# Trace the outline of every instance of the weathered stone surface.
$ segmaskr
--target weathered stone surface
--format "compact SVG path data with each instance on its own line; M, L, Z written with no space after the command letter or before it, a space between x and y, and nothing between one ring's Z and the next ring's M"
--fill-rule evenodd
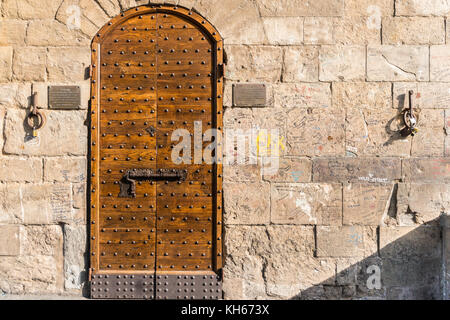
M44 180L51 182L81 182L85 181L86 177L86 171L87 166L85 158L48 158L44 160Z
M450 183L450 159L444 158L426 159L414 158L409 159L404 159L402 162L402 173L404 181L419 182L442 183Z
M86 223L87 218L86 205L86 189L87 187L85 182L81 183L76 183L72 184L72 203L73 207L72 209L73 215L73 219L69 223L78 224L82 224Z
M315 108L321 107L326 108L331 106L331 86L327 83L305 83L299 84L281 84L277 85L274 91L275 107L290 108L294 107Z
M412 183L408 184L400 184L397 193L397 219L401 225L406 225L430 223L437 224L439 223L439 218L443 212L448 212L450 207L450 190L448 184L434 183Z
M411 137L401 137L400 131L404 126L402 115L395 109L370 109L348 108L346 119L346 147L347 155L384 156L409 156L411 148Z
M322 46L319 53L319 81L365 81L365 71L366 59L365 48L362 46Z
M226 47L228 58L228 63L226 69L226 78L230 80L251 81L259 81L276 82L280 79L282 62L282 51L280 47L260 46L250 46L252 47L236 46L232 45Z
M356 45L379 44L381 43L381 17L352 16L350 17L345 17L333 18L333 27L334 39L337 44L348 45Z
M344 110L327 108L296 108L292 108L287 111L287 129L286 154L293 156L315 156L340 155L344 154Z
M383 16L390 16L394 14L394 0L344 0L344 10L345 16L372 16L376 15Z
M267 41L262 20L259 13L258 8L254 1L248 0L229 0L225 1L215 0L197 0L193 5L197 11L207 18L209 22L213 24L225 39L227 44L261 44Z
M21 20L3 19L0 22L0 45L24 45L25 38L27 26L27 22Z
M65 280L64 285L66 289L81 289L83 284L87 279L87 274L86 270L87 266L87 254L86 231L86 226L73 226L65 224L64 227L64 268Z
M30 22L26 38L26 44L34 46L78 46L82 45L89 46L90 40L87 36L83 35L79 30L70 30L66 25L54 20L41 20Z
M120 12L120 5L118 1L104 0L97 0L98 3L105 12L111 17L113 17L119 14Z
M418 117L418 121L417 128L419 129L419 133L412 138L412 144L411 155L418 157L422 156L427 157L435 156L438 157L444 156L444 143L446 135L444 129L444 110L436 110L426 109L421 111Z
M77 48L49 48L48 55L48 67L49 81L66 81L70 82L77 81L81 81L85 79L86 69L90 64L90 49L87 47L81 47Z
M256 182L261 180L262 170L261 166L257 164L240 164L237 163L233 164L223 165L224 181L230 182L234 182L241 181L239 182L248 181Z
M435 46L430 46L430 81L450 81L450 46L442 45Z
M21 243L20 238L20 225L0 225L0 256L16 256L20 254ZM1 260L5 258L0 258Z
M292 157L280 157L278 164L279 167L275 174L273 174L267 170L263 170L264 175L264 179L273 182L284 182L293 183L310 182L312 173L312 162L308 158Z
M368 109L375 110L384 110L389 109L392 105L391 83L373 82L356 82L352 83L342 82L337 82L332 84L333 102L333 106L340 108Z
M387 294L387 299L410 299L417 296L421 299L439 299L439 285L441 270L441 256L442 252L439 228L430 226L416 226L414 227L380 227L380 254L383 260L382 283L389 288Z
M393 91L394 103L394 107L401 110L409 108L408 91L414 90L413 101L414 108L423 109L443 109L448 108L450 101L450 92L448 83L424 82L420 82L418 83L394 83Z
M49 0L36 1L30 0L3 0L3 9L5 16L9 17L25 19L37 19L54 18L56 11L61 3L61 1Z
M360 256L364 257L374 253L377 251L377 242L376 227L348 226L343 226L339 227L329 226L317 226L317 251L316 255L319 257L353 257Z
M303 18L295 17L267 17L263 18L264 30L269 44L276 45L297 45L303 43ZM248 31L246 29L246 34Z
M283 82L313 82L318 81L319 70L318 69L318 47L314 46L302 46L300 47L287 47L284 52L283 71L282 78L283 76Z
M46 78L46 49L42 48L32 47L22 47L14 50L13 73L14 79L24 81L44 81Z
M21 255L26 256L57 256L62 254L63 240L63 234L62 229L60 225L52 225L48 226L27 226L23 227L21 235Z
M224 183L224 205L225 209L224 220L226 224L266 224L270 222L270 202L269 204L270 187L268 183L241 183L237 182L235 183Z
M272 184L271 191L271 222L281 224L329 225L341 225L342 221L342 192L340 184L320 184L302 183L300 184Z
M403 46L389 46L369 46L367 50L367 77L369 81L428 81L429 77L429 56L428 47L424 46L411 46L407 45Z
M72 210L72 191L70 185L58 184L1 184L0 189L1 210L0 217L0 221L4 222L13 223L38 224L47 224L61 222L69 223L74 221Z
M27 108L29 105L29 98L31 94L31 87L29 83L6 83L4 84L0 84L0 105L7 107L16 107Z
M6 157L0 157L0 180L3 182L40 182L42 179L43 168L41 159L32 158L24 159L26 158Z
M227 299L254 299L266 297L265 285L262 273L262 268L264 260L264 256L270 251L269 246L270 242L265 227L259 226L229 226L225 227L225 237L224 237L227 256L224 267L224 278L227 279L224 283L224 294ZM306 241L301 243L307 245Z
M12 47L5 46L1 46L0 49L0 82L5 82L11 79L12 73L12 61L13 51Z
M376 226L380 225L389 208L391 198L394 186L391 184L379 184L357 183L351 183L343 186L343 225L359 225Z
M450 14L450 3L446 0L430 0L426 1L410 0L397 0L396 3L395 12L397 16L446 16Z
M304 23L304 44L334 44L333 31L333 21L331 18L321 17L318 18L314 17L306 17Z
M87 131L84 123L86 115L84 111L73 111L69 112L63 111L49 111L45 112L47 119L46 125L38 131L38 137L34 139L31 138L31 129L24 127L25 112L21 110L17 110L9 109L6 116L4 133L5 137L4 152L9 154L28 155L45 155L49 156L66 155L85 155L86 151Z
M61 293L63 288L62 285L62 255L57 257L53 256L31 256L3 257L0 261L0 291L9 294L24 294Z
M383 44L395 45L406 44L416 45L437 44L445 44L445 23L444 18L426 17L384 17L382 23L383 26L382 33Z
M384 183L401 178L401 163L399 159L390 159L386 158L382 159L372 158L338 158L334 159L313 159L313 182L354 181L377 183Z
M339 0L336 1L332 0L315 1L309 0L282 0L278 1L264 0L258 0L258 3L260 10L262 16L341 16L344 9L344 0Z

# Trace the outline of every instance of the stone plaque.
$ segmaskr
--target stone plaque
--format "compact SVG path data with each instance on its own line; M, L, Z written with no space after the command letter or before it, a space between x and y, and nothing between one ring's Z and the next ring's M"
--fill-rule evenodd
M251 107L258 106L266 106L266 86L263 84L233 84L233 106L247 106Z
M50 109L80 109L81 103L81 91L79 86L49 86L48 91L48 101Z

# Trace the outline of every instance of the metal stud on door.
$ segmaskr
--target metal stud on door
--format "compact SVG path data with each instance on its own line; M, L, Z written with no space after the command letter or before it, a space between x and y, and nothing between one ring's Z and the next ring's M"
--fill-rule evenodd
M92 298L171 299L216 299L221 297L220 278L222 258L221 203L222 167L218 164L174 162L171 154L177 141L172 141L173 130L184 129L194 136L194 128L201 128L200 135L211 128L221 129L222 117L222 73L218 74L222 59L222 41L216 30L199 15L184 8L165 5L150 5L132 9L111 20L99 33L92 43L92 73L90 170L91 176L90 211L91 231L91 294ZM177 287L182 279L188 280L190 289ZM200 148L212 142L203 143L201 135ZM193 144L191 154L198 154Z

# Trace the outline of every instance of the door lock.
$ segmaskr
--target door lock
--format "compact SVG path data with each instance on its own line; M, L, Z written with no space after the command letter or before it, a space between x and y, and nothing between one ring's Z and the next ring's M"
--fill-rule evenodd
M120 192L118 197L125 197L132 198L136 197L136 180L148 180L152 181L159 180L184 181L186 178L187 172L186 170L168 169L160 169L156 170L150 169L128 169L119 183L120 185Z
M400 134L404 137L406 137L410 135L413 136L419 131L416 127L417 123L417 119L414 113L412 99L414 93L412 90L408 91L409 101L409 108L405 110L402 113L403 115L403 119L405 126L400 132Z

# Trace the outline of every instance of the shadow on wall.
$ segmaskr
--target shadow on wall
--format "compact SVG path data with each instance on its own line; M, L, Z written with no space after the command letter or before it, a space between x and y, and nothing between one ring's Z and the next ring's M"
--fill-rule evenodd
M337 263L337 274L318 284L301 291L298 295L292 298L305 300L314 299L396 299L422 299L431 300L442 299L444 287L443 274L444 274L442 230L438 221L434 220L427 225L408 228L402 231L386 230L390 228L378 228L379 237L378 252L359 261L354 258L349 258L347 266L342 268L345 262Z

